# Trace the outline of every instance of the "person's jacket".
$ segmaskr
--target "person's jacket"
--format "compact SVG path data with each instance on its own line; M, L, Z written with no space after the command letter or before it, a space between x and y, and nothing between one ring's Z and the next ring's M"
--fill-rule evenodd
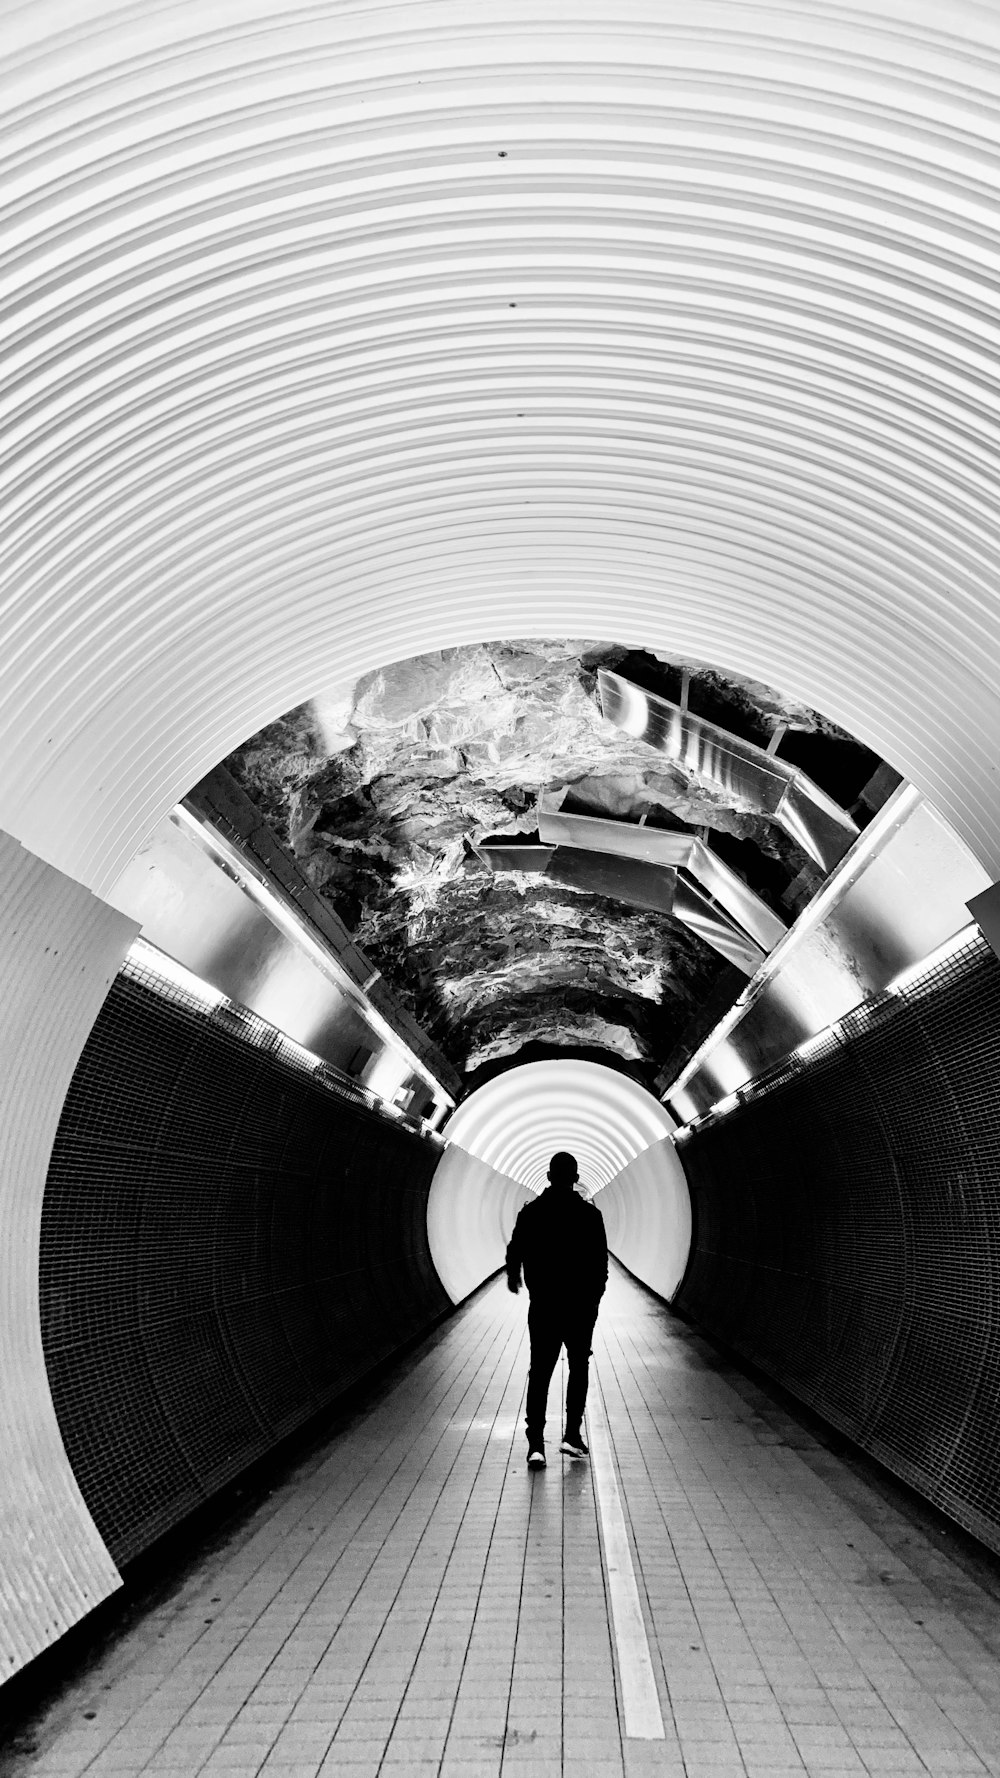
M520 1210L506 1254L507 1279L511 1289L518 1289L522 1273L532 1300L548 1300L596 1308L605 1289L608 1270L607 1240L601 1211L574 1190L551 1186Z

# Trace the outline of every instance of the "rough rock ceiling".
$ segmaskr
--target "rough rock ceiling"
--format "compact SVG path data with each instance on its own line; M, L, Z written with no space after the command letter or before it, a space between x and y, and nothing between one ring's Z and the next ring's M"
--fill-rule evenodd
M843 804L855 803L879 762L815 713L755 684L607 643L548 640L474 645L412 658L325 693L261 731L225 762L405 1004L459 1069L474 1074L527 1051L605 1051L648 1081L706 1006L736 994L742 978L719 954L678 920L519 871L494 874L474 849L487 838L535 833L538 792L570 784L574 808L664 827L702 830L712 848L787 920L821 881L817 869L773 821L720 799L718 790L603 720L597 691L597 668L605 665L664 697L687 696L691 710L765 747L778 730L782 757L794 758Z

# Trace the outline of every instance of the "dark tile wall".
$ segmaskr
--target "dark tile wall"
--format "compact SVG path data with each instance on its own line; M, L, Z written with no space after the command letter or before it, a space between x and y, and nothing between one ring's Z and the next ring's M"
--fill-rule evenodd
M265 1026L246 1037L180 994L169 999L125 973L118 979L84 1052L62 1115L43 1204L40 1280L43 1344L61 1432L85 1498L116 1561L124 1563L451 1306L432 1267L426 1236L426 1199L439 1148L319 1082Z
M675 1305L765 1370L992 1547L1000 1550L1000 962L978 937L917 987L851 1016L810 1059L759 1085L741 1108L691 1138L681 1150L692 1191L695 1226L691 1261Z

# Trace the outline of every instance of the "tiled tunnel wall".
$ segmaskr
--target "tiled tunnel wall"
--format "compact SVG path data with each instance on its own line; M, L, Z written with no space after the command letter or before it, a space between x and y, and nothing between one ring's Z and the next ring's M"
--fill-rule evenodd
M115 983L78 1066L61 1118L43 1204L40 1275L43 1345L60 1428L88 1507L118 1565L130 1559L366 1372L429 1326L451 1306L430 1263L425 1203L440 1148L314 1081L279 1038L248 1043L182 995L166 998L124 973Z
M439 1149L316 1083L285 1051L247 1042L179 994L170 1000L123 974L95 1026L64 1107L43 1208L40 1284L45 1355L61 1430L89 1507L116 1561L126 1562L264 1452L449 1308L427 1249L426 1200ZM675 1305L761 1367L996 1549L1000 1537L1000 961L977 939L913 990L851 1016L813 1057L758 1085L743 1106L684 1146L694 1214L692 1258Z
M851 1016L814 1056L761 1084L741 1107L688 1141L681 1149L693 1196L693 1254L675 1305L768 1373L995 1549L1000 1545L1000 960L977 938L915 988Z

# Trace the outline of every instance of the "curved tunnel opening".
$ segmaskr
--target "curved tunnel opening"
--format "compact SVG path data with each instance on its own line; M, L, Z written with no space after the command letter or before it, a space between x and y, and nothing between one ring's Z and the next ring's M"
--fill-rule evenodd
M434 1174L428 1202L428 1230L435 1267L453 1301L460 1301L501 1267L516 1215L529 1196L545 1189L548 1162L555 1151L572 1152L580 1170L580 1191L600 1204L611 1252L637 1277L669 1301L688 1263L691 1223L687 1186L671 1140L673 1121L649 1092L626 1075L592 1061L552 1060L517 1065L478 1087L460 1105L442 1131L449 1145Z
M63 1108L42 1209L41 1338L60 1434L104 1547L125 1563L263 1452L413 1340L500 1269L518 1208L543 1186L549 1155L569 1148L624 1267L869 1444L881 1439L879 1406L843 1406L843 1380L886 1342L911 1341L919 1309L901 1282L921 1260L904 1135L881 1137L895 1115L872 1082L830 1144L830 1109L869 1041L902 1045L911 1078L938 1067L948 1030L921 1019L922 1063L910 1054L913 999L936 1006L935 982L990 974L966 904L988 879L952 831L887 764L801 701L718 669L616 644L515 638L433 651L338 684L249 737L159 824L117 883L113 900L142 930L92 1032ZM895 1194L877 1209L883 1251L870 1278L857 1272L872 1217L863 1184L877 1131ZM916 1429L893 1446L896 1467L929 1478ZM886 1406L891 1412L918 1373L898 1364ZM939 1415L956 1378L943 1366Z
M458 0L373 8L168 5L151 10L54 3L12 14L3 161L9 276L2 477L10 582L0 602L0 1350L0 1434L7 1456L0 1675L17 1672L120 1585L122 1566L292 1430L449 1315L496 1267L513 1212L579 1104L578 1138L614 1248L632 1274L841 1429L992 1549L1000 1547L996 1452L1000 1000L996 786L1000 628L996 620L997 32L986 8L955 4L945 32L922 7L672 6L524 6L501 18ZM655 1410L621 1389L619 1427ZM542 1107L559 1070L562 1125Z

